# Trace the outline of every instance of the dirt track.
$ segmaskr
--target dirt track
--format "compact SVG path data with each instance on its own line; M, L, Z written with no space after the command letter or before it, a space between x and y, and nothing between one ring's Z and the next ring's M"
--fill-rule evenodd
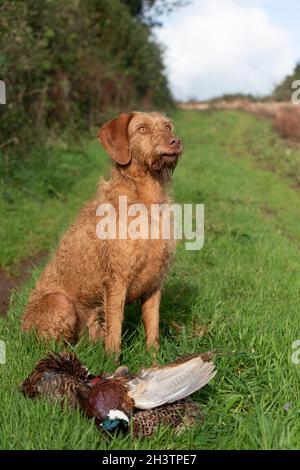
M5 269L0 267L0 315L5 316L8 310L10 302L10 298L12 290L20 286L23 282L27 280L30 274L30 271L43 259L49 254L45 250L34 255L11 267L10 268L10 273ZM9 274L11 273L17 273L15 274Z

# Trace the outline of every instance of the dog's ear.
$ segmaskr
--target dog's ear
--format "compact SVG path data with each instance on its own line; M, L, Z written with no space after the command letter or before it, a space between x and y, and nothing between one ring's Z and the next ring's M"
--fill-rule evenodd
M130 114L123 113L118 117L104 124L100 129L98 133L98 139L102 144L104 148L114 161L121 165L125 165L128 164L131 158L129 149L128 128L130 121L134 115L134 113L128 113Z

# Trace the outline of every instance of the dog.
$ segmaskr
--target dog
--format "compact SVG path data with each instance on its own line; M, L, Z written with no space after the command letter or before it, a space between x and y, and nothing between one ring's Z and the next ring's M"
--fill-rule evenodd
M125 304L140 300L147 347L159 349L159 314L162 284L175 251L175 237L163 238L160 230L157 239L119 237L114 239L97 236L97 208L102 204L113 206L119 217L119 198L126 196L128 206L138 203L144 205L149 211L152 204L171 204L166 189L173 172L182 153L182 142L174 134L172 122L160 113L131 112L124 113L104 124L98 132L98 138L114 163L110 180L100 182L97 193L85 206L74 223L64 235L55 254L41 275L30 297L22 319L22 331L34 330L42 338L75 342L87 328L90 341L104 340L106 352L119 353L121 349L122 326Z

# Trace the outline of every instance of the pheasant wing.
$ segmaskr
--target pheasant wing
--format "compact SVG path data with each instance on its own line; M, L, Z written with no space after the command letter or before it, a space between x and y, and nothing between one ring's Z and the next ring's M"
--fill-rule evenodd
M136 408L143 409L151 409L161 405L183 399L205 386L214 376L216 372L213 362L209 361L203 361L200 355L177 364L173 363L167 366L146 369L142 369L136 378L127 383L128 393L129 397L133 399Z

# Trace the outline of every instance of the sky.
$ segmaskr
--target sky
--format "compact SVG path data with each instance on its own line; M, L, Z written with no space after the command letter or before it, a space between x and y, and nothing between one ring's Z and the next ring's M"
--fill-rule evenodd
M260 96L271 93L275 85L294 69L296 62L300 61L300 0L190 0L190 4L175 11L167 17L163 18L163 26L154 30L158 40L165 48L164 57L171 88L176 99L181 100L197 99L203 100L219 96L225 93L249 93Z

